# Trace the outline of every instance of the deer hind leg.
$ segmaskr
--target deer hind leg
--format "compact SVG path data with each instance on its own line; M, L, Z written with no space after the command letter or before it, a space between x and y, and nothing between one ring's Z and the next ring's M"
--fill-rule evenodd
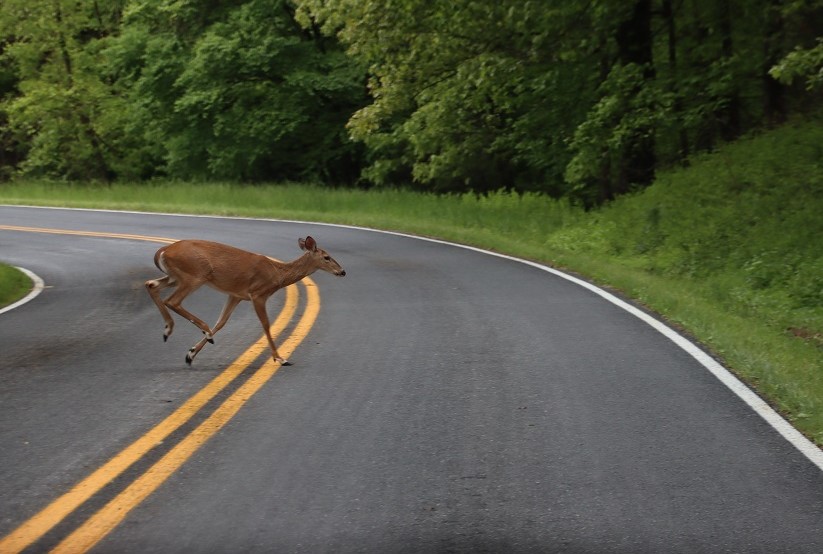
M157 306L165 323L163 338L165 343L171 334L174 326L174 322L164 302L160 296L158 291L177 284L170 276L167 275L160 278L149 280L145 282L145 286L152 299Z
M274 360L278 362L283 366L293 365L289 361L279 356L274 342L271 335L269 320L266 309L266 298L262 297L254 297L252 301L254 308L263 327L264 333L268 341L272 355Z
M177 289L164 301L165 306L189 321L200 329L206 336L206 341L213 342L212 335L212 331L204 321L182 307L182 301L201 286L203 282L194 282L186 283L181 280L178 285Z
M225 325L232 314L234 310L242 299L232 296L228 296L226 303L223 308L218 320L211 332L212 338ZM190 349L186 357L186 363L190 365L195 357L209 340L208 336L202 339Z

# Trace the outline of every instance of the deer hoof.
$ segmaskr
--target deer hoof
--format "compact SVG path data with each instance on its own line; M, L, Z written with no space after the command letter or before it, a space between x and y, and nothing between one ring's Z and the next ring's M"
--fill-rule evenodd
M294 365L289 361L283 358L275 360L279 362L281 366L289 366Z

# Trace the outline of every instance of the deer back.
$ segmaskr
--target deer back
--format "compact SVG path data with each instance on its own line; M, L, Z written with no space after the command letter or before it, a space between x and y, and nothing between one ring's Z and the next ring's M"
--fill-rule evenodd
M200 240L182 240L168 246L159 253L158 266L177 281L206 284L225 293L248 299L251 293L277 280L279 273L267 257L224 244Z

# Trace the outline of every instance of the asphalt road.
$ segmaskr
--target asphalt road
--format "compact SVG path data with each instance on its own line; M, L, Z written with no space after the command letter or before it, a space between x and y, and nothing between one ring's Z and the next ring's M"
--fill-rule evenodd
M297 238L309 234L347 269L345 279L315 273L322 308L309 333L289 358L296 364L279 370L219 429L91 548L105 553L312 552L818 553L823 551L823 472L697 361L650 326L587 289L534 267L452 246L362 230L297 223L0 207L0 225L221 241L286 260L298 257ZM0 316L0 541L141 437L228 368L262 333L250 305L243 303L227 326L188 368L183 357L201 332L181 319L167 344L162 341L163 323L142 284L159 274L151 260L159 244L135 238L35 233L0 229L0 259L40 274L48 288L32 302ZM50 551L138 479L237 388L222 392L192 419L30 543L26 552ZM203 289L185 304L211 324L217 318L223 297ZM237 378L240 384L265 364L264 352ZM285 306L283 291L268 302L272 319ZM301 289L301 310L307 310L307 289Z

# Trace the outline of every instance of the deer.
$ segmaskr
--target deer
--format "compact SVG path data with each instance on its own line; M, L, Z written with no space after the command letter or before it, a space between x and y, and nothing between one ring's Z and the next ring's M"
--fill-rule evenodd
M280 356L271 335L266 302L276 291L295 283L319 269L340 277L346 276L346 271L326 251L319 248L314 238L308 236L297 241L304 254L291 262L281 262L265 256L220 243L203 240L181 240L159 248L154 256L154 263L164 276L146 281L144 285L165 321L163 340L167 341L174 329L174 321L168 309L175 312L198 327L205 336L190 349L185 357L188 366L207 343L214 344L214 335L223 328L240 302L246 300L251 302L263 328L273 359L284 367L293 364ZM181 302L202 285L206 285L228 296L219 317L213 328L183 307ZM165 300L161 298L160 291L170 287L177 287Z

